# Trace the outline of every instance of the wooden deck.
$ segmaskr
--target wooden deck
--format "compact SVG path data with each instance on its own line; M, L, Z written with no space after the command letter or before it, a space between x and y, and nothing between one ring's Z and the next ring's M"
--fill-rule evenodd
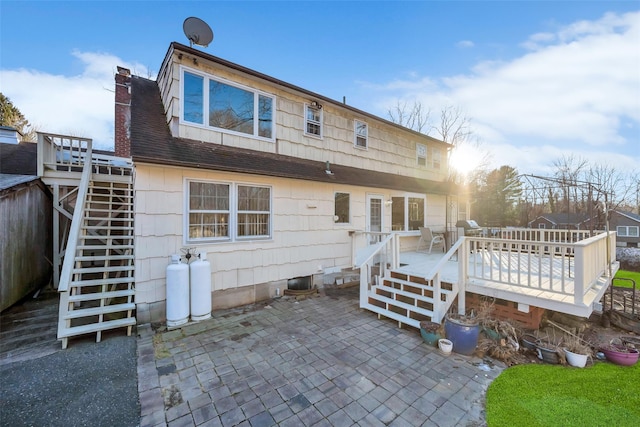
M397 233L353 233L353 267L360 269L360 307L405 324L418 327L421 320L429 320L440 323L457 300L457 312L464 313L467 298L475 294L491 297L508 302L520 313L534 313L546 309L588 318L602 298L619 267L615 259L615 233L563 231L525 230L510 229L505 233L490 238L466 236L459 238L445 254L438 252L427 254L408 250L412 242L401 242L407 237Z
M576 302L575 293L575 259L571 256L541 256L529 253L514 253L499 251L479 251L469 254L467 261L468 280L464 285L466 291L584 317L588 317L593 310L593 305L599 302L610 282L606 274L598 278L584 294L583 300ZM412 276L432 277L436 267L443 257L443 253L400 252L400 267L394 271ZM447 261L440 270L440 280L461 287L459 277L460 267L456 257ZM613 276L618 268L616 263L612 268Z

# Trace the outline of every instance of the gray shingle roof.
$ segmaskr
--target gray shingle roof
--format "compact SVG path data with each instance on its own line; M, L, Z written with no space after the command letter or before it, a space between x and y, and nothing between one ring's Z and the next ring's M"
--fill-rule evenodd
M29 142L21 142L18 144L0 143L0 173L6 174L37 175L37 144Z

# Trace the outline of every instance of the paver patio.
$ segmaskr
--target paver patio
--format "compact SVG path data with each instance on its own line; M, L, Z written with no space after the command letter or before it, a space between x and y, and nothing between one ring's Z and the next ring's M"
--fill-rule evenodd
M138 384L141 408L141 426L343 426L479 426L484 425L484 395L489 384L503 370L503 364L486 371L477 366L481 359L454 354L443 356L436 348L426 345L415 328L399 329L396 322L380 320L373 314L358 308L357 288L340 289L328 287L318 296L302 300L286 297L263 304L215 313L212 319L171 331L155 333L149 325L138 326Z

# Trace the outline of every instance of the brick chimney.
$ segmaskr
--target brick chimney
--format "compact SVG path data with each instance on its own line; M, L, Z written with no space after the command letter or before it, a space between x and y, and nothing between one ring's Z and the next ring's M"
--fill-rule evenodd
M115 156L130 158L131 154L130 126L131 120L131 74L129 69L118 66L115 78L115 127L114 131L115 147Z

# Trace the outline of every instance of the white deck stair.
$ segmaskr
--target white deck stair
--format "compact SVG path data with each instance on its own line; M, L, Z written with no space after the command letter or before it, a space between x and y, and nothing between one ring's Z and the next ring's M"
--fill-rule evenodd
M436 288L433 281L425 281L424 277L413 276L391 270L384 278L378 278L377 284L372 284L367 294L368 302L367 309L377 313L379 317L383 316L398 321L399 325L406 324L418 328L421 321L426 320L440 323L444 315L455 299L456 293L452 284L442 282L440 287Z
M71 278L65 290L60 292L58 339L62 340L62 346L66 349L70 337L96 332L96 342L101 341L102 331L117 328L126 328L128 336L136 322L134 315L134 271L133 240L134 236L132 176L113 178L109 175L93 174L88 186L82 209L81 223L75 253L66 256L74 256Z

